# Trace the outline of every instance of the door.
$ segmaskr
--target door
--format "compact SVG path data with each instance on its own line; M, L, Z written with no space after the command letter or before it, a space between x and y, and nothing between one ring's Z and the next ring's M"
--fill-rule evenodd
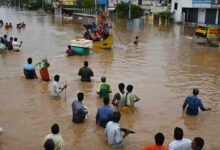
M215 24L216 18L216 9L206 9L206 13L205 22L207 24Z
M205 23L206 9L202 9L202 8L198 10L198 23L204 24Z

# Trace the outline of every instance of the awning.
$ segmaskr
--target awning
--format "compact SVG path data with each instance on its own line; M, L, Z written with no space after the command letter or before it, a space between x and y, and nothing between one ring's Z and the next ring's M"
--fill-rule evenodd
M113 11L117 8L113 7L115 8L108 8L109 11Z
M76 8L62 8L65 10L80 10L82 9Z

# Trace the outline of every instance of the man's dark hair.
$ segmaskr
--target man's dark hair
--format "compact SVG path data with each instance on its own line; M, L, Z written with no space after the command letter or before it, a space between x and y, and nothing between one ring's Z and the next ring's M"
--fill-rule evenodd
M125 86L124 83L119 83L118 87L120 91L124 91Z
M204 142L203 138L199 137L195 137L197 138L194 138L194 141L196 145L199 149L197 150L202 150L203 146L204 146Z
M81 101L79 102L83 101L84 95L84 93L80 92L77 94L78 101Z
M13 41L13 37L10 37L10 41Z
M133 85L128 85L127 87L127 91L130 92L134 91L133 90Z
M106 77L102 76L101 79L102 82L106 82Z
M17 41L19 39L15 38L14 37L14 41Z
M28 64L32 64L32 58L30 56L27 60Z
M84 66L87 67L88 65L88 61L84 61Z
M7 38L7 36L8 35L4 34L4 38Z
M194 90L193 88L193 93L196 97L199 93L199 89L197 88L196 88Z
M112 117L112 121L118 123L120 120L121 116L120 112L113 112Z
M109 97L105 97L103 100L103 101L105 105L109 105L109 100L110 102Z
M45 143L44 142L44 146L45 150L54 150L55 146L55 145L52 139L47 139Z
M182 128L176 127L174 130L174 139L177 140L182 140L183 136L183 132Z
M163 145L165 137L164 136L161 132L160 132L156 134L155 137L155 141L156 145Z
M58 82L60 78L60 76L59 75L55 75L54 78L54 80Z
M68 45L68 49L71 49L71 47L72 46Z
M51 132L54 134L58 134L59 132L59 125L57 124L53 124L51 128Z

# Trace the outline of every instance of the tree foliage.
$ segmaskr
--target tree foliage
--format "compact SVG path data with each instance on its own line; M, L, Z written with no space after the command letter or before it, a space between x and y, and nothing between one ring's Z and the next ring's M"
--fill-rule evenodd
M162 21L168 20L166 21L172 21L173 17L173 13L172 13L168 11L166 12L161 12L158 14Z
M128 18L129 12L129 4L127 3L121 2L123 3L118 4L116 7L116 12L118 16L118 17L123 18ZM139 18L143 15L143 11L139 6L131 4L131 16L132 20L134 18Z
M77 3L79 8L87 8L92 9L90 8L95 8L95 0L78 0Z

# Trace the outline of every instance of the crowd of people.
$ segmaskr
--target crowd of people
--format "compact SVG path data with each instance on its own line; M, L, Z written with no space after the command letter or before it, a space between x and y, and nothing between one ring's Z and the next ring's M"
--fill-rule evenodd
M0 37L0 50L7 50L20 51L20 47L21 47L23 42L21 41L19 42L17 37L10 37L8 40L8 36L6 35L7 34L3 35L3 37Z
M4 25L4 21L2 20L0 20L0 28L2 28L4 26L5 30L9 30L13 28L13 26L11 22L6 22L5 25ZM27 25L23 22L19 23L16 25L17 30L18 29L25 28L26 26Z
M104 128L104 134L106 137L108 145L114 148L122 147L125 143L125 138L130 134L134 134L135 132L129 129L122 128L119 123L122 117L121 112L134 112L135 107L135 103L140 101L140 98L133 92L134 86L130 84L126 86L124 83L118 83L118 91L114 95L112 100L110 102L110 95L113 91L112 87L107 81L106 77L102 75L101 79L101 83L97 87L96 91L99 98L103 100L103 105L97 109L96 116L94 116L96 119L96 124L102 128ZM204 140L200 137L196 137L192 140L184 138L184 133L182 128L176 127L174 130L174 140L169 143L168 147L164 146L165 137L163 133L159 132L155 134L155 143L143 146L142 150L202 150L204 146ZM203 106L202 100L198 97L199 89L195 88L193 91L193 95L186 98L182 106L183 112L190 116L194 116L198 115L199 108L203 111L210 111L212 108L207 108ZM60 133L59 125L55 123L51 128L51 133L46 136L43 141L43 145L46 150L64 150L65 148L64 142L63 138ZM89 110L83 103L84 97L84 93L80 91L77 95L77 99L72 102L72 122L79 124L85 122L88 116ZM86 29L84 36L87 40L88 39L95 41L99 41L104 39L109 36L109 28L111 28L108 23L101 24L97 27L96 23L91 23L93 24L83 25ZM22 40L19 44L17 37L12 37L8 40L7 34L0 38L0 48L10 50L18 51L22 44ZM49 85L49 89L51 94L54 98L61 98L60 93L66 90L67 84L61 87L59 83L60 79L60 75L56 74L53 80ZM94 75L93 70L89 66L88 61L85 61L83 67L79 69L78 75L80 76L82 82L91 82L91 79ZM35 70L35 66L31 63L33 62L32 58L28 58L27 61L23 68L26 79L37 79L38 77ZM9 29L13 27L11 23L5 23L5 29ZM21 28L25 27L24 22L17 24L17 28ZM138 45L139 38L138 35L135 39L134 44ZM4 130L0 126L0 134L2 134ZM0 20L0 26L4 25L3 21ZM112 104L112 107L109 105Z
M5 25L5 30L8 30L13 28L11 21L10 23L6 22Z
M97 109L96 117L96 124L102 128L104 128L104 134L106 137L107 141L110 146L115 148L123 146L125 142L124 140L129 134L136 133L129 129L121 128L119 123L121 118L121 114L120 112L125 110L132 111L135 109L134 104L141 99L133 92L133 85L127 85L125 92L125 83L118 83L118 92L115 93L111 102L112 106L111 108L110 103L109 94L112 93L112 88L110 84L106 81L106 77L103 76L100 83L97 88L97 94L100 99L103 99L103 105ZM155 134L155 144L151 144L143 147L142 150L202 150L204 145L204 141L201 137L197 137L192 140L183 137L183 129L176 127L174 130L174 139L167 147L163 145L165 137L161 132ZM198 115L199 108L203 111L210 111L212 108L205 108L201 100L198 96L200 90L195 88L193 91L193 95L186 98L183 104L183 112L188 115L193 116ZM72 102L72 122L78 124L85 122L87 118L88 113L89 109L85 106L83 102L84 98L84 93L80 91L77 95L77 99ZM59 124L54 124L51 128L51 133L46 136L44 140L44 146L46 150L64 149L64 141L62 137L59 133ZM55 75L53 81L49 85L49 89L53 98L57 97L61 98L60 93L64 91L67 87L66 83L62 88L59 83L60 79L60 75ZM88 61L84 61L84 66L80 68L78 74L81 78L81 82L92 82L91 78L95 75L90 67ZM24 71L25 77L28 71L32 71L32 78L37 78L35 70L34 65L32 65L32 58L27 58L28 63L24 65ZM1 134L4 130L0 128Z
M17 29L21 29L26 27L26 24L23 22L19 23L18 23L16 27Z
M109 28L111 28L110 22L109 24L108 22L102 23L97 26L95 22L91 23L93 24L84 24L84 26L86 30L84 33L84 38L95 41L100 41L107 38L109 35Z

